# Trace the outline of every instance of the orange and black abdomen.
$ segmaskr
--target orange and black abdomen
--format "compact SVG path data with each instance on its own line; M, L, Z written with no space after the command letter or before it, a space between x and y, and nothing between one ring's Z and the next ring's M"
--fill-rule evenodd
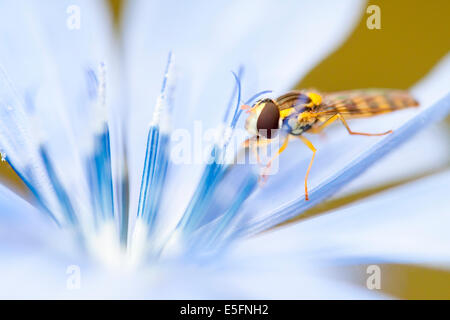
M378 89L374 89L370 90L360 90L332 93L324 95L324 103L315 110L322 115L330 115L338 113L341 114L347 118L362 117L368 117L391 112L402 109L418 106L418 102L413 98L409 92L400 90Z

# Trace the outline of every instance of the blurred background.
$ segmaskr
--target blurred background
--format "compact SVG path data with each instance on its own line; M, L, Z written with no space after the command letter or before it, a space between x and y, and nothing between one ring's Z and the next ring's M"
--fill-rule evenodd
M403 0L380 0L378 1L368 1L367 6L373 4L378 5L381 10L381 29L367 29L366 22L369 14L364 13L355 29L346 41L338 49L315 68L303 79L299 80L298 88L312 87L325 91L330 91L374 87L407 89L427 74L436 63L450 51L450 0L411 1ZM382 291L395 297L408 299L421 298L431 298L450 299L450 271L407 265L382 265L383 280ZM337 276L344 281L351 281L365 287L366 273L366 266L345 267ZM3 162L0 166L0 182L10 184L22 195L26 197L27 190L7 164ZM324 204L307 212L294 221L304 219L350 202L355 200L350 198ZM117 30L120 30L120 18L125 0L108 0L116 22ZM398 183L369 191L369 193L378 192L406 182L398 180ZM450 143L450 118L442 119L446 124ZM353 195L357 198L368 195L367 194ZM430 174L425 172L421 177Z

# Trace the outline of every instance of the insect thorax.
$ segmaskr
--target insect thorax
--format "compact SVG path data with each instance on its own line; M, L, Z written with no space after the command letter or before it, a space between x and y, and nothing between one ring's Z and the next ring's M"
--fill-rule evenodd
M299 113L295 113L290 115L283 119L283 128L287 130L290 134L295 135L299 135L309 130L317 120L315 117L299 117ZM308 113L310 113L307 111L303 111Z

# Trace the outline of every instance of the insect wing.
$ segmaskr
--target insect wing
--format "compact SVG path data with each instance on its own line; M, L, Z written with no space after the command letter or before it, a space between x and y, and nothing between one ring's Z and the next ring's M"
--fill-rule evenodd
M305 92L298 90L293 90L277 98L276 101L279 106L280 110L284 110L288 109L293 108L297 109L302 107L306 104L309 104L311 101L310 97L308 97L305 93Z
M418 106L417 102L408 92L399 90L357 90L353 91L349 91L326 94L324 98L324 103L316 110L323 115L331 115L339 113L347 117L368 117L406 108Z

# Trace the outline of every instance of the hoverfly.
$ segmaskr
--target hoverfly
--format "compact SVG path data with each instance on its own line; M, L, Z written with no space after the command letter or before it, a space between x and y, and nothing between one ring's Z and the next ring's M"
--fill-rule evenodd
M302 134L306 132L316 134L335 121L340 120L350 135L380 136L392 133L392 129L382 133L365 133L352 131L345 119L369 117L391 112L401 109L418 106L417 101L407 92L399 90L381 89L369 89L329 93L321 93L314 91L297 90L291 91L275 99L262 99L258 101L251 107L247 105L240 106L249 114L245 126L247 131L255 137L244 142L246 147L253 146L260 147L268 144L280 131L286 134L282 144L277 153L265 166L262 176L264 179L267 175L263 173L270 169L271 164L286 148L290 137L298 137L312 152L312 157L306 172L304 184L305 190L305 200L308 200L308 193L307 180L317 151L313 144ZM256 155L259 163L258 151Z

